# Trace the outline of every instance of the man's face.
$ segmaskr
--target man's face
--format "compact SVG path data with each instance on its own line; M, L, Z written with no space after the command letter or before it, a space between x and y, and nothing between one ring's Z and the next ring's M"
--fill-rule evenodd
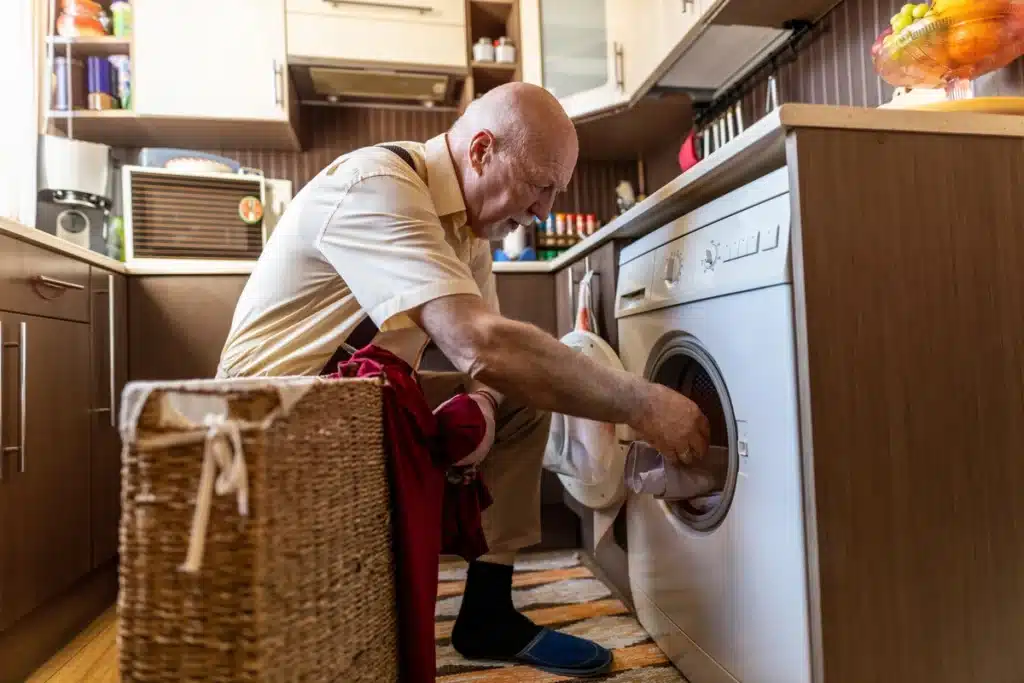
M571 177L577 154L576 141L573 136L547 144L537 143L530 149L524 149L518 157L500 146L487 130L475 135L470 148L470 163L472 171L465 180L465 196L471 226L476 236L490 240L502 239L520 225L531 225L535 217L544 220L550 212L557 194L565 189Z

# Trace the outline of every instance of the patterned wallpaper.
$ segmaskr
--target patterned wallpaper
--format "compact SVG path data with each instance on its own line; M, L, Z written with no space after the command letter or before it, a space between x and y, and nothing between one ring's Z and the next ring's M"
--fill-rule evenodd
M889 18L899 10L906 0L843 0L822 21L822 31L802 47L794 60L782 66L777 75L779 101L819 104L875 107L892 99L893 88L876 76L870 58L870 47L879 33L888 25ZM1020 59L1006 68L978 79L976 87L980 95L1024 95L1024 59ZM646 158L648 192L661 187L680 173L677 161L678 145L669 145ZM747 126L765 114L766 80L771 70L766 64L757 76L754 89L743 98L743 118Z
M445 111L308 106L302 109L300 120L300 135L305 149L301 152L263 151L240 149L207 150L237 160L243 165L262 169L267 177L291 179L294 193L339 155L360 147L395 140L424 141L446 130L455 119L456 113ZM594 213L606 223L616 214L614 188L621 179L628 179L636 186L638 174L636 163L580 162L567 192L557 199L555 212Z

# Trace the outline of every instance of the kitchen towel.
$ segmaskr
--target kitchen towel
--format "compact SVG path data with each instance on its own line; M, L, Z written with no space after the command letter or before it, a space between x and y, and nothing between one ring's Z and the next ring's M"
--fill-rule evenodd
M442 552L460 555L468 562L488 552L481 524L481 513L492 501L483 482L472 469L452 470L452 465L472 453L485 436L484 416L476 402L463 393L432 413L410 365L387 350L369 344L325 374L335 377L383 376L388 382L384 389L384 440L388 457L392 507L392 542L398 603L400 679L403 683L428 683L434 681L436 657L434 638L434 609L437 596L439 563Z
M708 494L723 487L728 470L728 449L715 446L710 447L707 455L697 464L684 466L667 460L660 452L646 442L634 441L626 457L626 480L629 490L637 494L646 494L668 501L687 500Z

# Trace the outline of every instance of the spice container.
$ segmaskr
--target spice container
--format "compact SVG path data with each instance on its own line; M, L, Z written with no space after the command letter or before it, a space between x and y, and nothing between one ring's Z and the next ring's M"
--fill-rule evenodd
M501 36L495 44L494 49L494 59L500 63L510 63L514 64L516 61L516 48L507 36Z
M53 102L52 106L55 111L68 111L72 109L85 109L87 100L86 94L85 64L82 60L73 58L70 61L70 69L68 59L63 56L54 56L54 63Z
M114 94L119 104L121 109L131 109L130 66L130 57L126 55L115 55L108 58L115 75L115 85Z
M131 5L124 0L116 0L110 4L110 9L113 19L113 35L119 37L126 37L131 34L132 20Z
M92 110L107 110L117 108L118 103L114 96L114 74L112 64L107 58L93 56L88 58L87 66L88 78L88 108Z
M473 60L477 62L491 62L495 61L495 47L490 38L482 37L473 46Z

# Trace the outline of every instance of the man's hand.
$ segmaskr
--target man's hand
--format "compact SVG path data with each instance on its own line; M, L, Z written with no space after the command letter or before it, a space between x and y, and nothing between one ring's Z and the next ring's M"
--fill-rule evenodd
M469 398L479 406L485 421L485 435L474 451L464 458L455 463L455 466L466 466L478 464L483 461L493 446L495 438L495 424L496 400L486 392L481 391L468 394ZM435 414L457 397L453 397L439 406L434 410Z
M632 426L640 436L654 447L666 458L685 464L689 464L705 456L709 447L710 423L693 401L679 393L659 384L651 384L642 406Z

